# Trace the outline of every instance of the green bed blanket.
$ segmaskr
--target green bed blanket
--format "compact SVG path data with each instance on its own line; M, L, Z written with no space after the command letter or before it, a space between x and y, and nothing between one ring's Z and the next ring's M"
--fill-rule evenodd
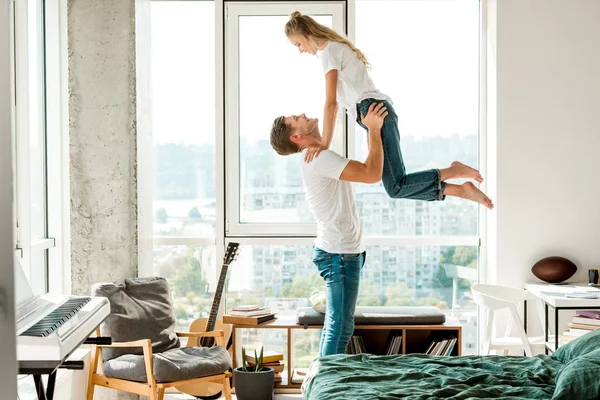
M564 364L548 356L524 357L492 356L474 356L452 357L430 356L421 354L386 356L360 355L340 355L322 357L312 363L302 388L307 400L364 399L443 399L500 398L523 399L551 399L554 392L556 375Z
M600 328L562 346L550 356L521 357L499 356L431 356L420 354L377 356L367 354L326 356L312 362L302 387L305 400L333 400L410 399L414 400L457 399L530 399L579 400L600 399Z

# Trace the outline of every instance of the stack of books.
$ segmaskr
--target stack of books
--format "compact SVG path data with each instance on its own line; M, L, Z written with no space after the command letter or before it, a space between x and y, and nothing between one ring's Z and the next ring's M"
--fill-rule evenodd
M569 329L565 330L561 336L559 344L564 344L569 342L590 332L600 328L600 311L588 310L577 310L576 315L568 325Z
M274 351L264 350L263 353L263 366L274 369L275 383L282 383L282 373L284 369L283 358L283 353ZM245 360L253 368L256 364L253 351L247 351ZM257 355L259 354L259 350L257 350Z
M394 334L388 344L386 352L386 355L390 355L401 354L402 335L398 334Z
M431 343L426 352L426 354L431 355L436 355L449 356L452 352L457 342L457 338L449 338L447 339L434 339Z
M256 305L244 305L242 306L236 306L229 310L226 315L223 316L223 322L228 324L249 325L258 325L276 319L275 313L272 313L270 308L262 308Z
M297 367L299 368L295 368L291 379L291 383L294 384L302 384L308 371L308 368L303 368Z
M352 336L347 347L346 352L348 354L359 354L366 353L366 351L362 336Z

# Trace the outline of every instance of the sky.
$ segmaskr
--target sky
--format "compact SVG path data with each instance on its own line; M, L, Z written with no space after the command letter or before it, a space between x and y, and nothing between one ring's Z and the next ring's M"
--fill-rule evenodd
M476 134L478 123L479 1L473 0L356 0L356 44L366 55L372 66L371 75L378 89L391 97L398 115L401 134L420 137ZM214 3L209 1L154 2L152 8L153 131L155 143L214 144L215 116L215 61ZM324 78L320 60L315 56L299 53L282 32L288 16L243 16L238 21L228 20L226 24L237 23L239 30L239 87L240 135L249 142L267 139L273 118L282 114L306 113L321 120L325 94ZM322 16L318 21L329 25L332 17Z

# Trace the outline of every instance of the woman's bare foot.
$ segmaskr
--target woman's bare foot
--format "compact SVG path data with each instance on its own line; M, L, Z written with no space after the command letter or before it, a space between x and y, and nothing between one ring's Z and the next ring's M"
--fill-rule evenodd
M462 185L450 184L446 184L444 191L444 195L458 197L470 200L481 204L491 210L494 206L490 198L484 193L480 190L471 182L466 182Z
M485 206L490 210L494 207L492 202L490 198L484 193L480 190L471 182L465 182L462 186L465 193L464 198L481 204Z
M459 178L473 179L479 183L483 182L483 178L479 172L479 171L458 161L454 161L449 168L441 169L440 172L441 177L439 178L443 181L450 179L461 179Z

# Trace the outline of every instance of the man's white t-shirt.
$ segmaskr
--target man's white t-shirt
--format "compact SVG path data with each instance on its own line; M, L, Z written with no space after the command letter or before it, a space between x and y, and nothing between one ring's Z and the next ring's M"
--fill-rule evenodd
M320 56L325 74L334 69L338 71L337 94L337 100L355 120L356 116L356 104L367 98L371 98L388 101L392 105L391 99L377 89L369 75L365 65L359 59L354 51L347 45L343 43L330 41L323 49Z
M304 161L304 150L301 157L303 182L309 207L317 223L317 235L315 246L329 253L348 254L355 254L364 252L362 241L361 227L356 205L354 189L351 182L339 180L340 176L349 160L330 150L323 150L310 164Z

